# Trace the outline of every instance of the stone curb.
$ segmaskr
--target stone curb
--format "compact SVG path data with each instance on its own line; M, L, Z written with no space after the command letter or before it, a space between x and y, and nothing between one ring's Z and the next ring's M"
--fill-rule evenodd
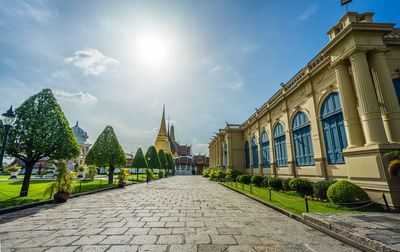
M378 251L391 252L396 250L389 249L391 250L387 250L388 247L384 244L381 244L385 246L383 247L370 246L370 243L361 239L355 239L353 234L348 235L344 232L338 232L338 230L329 228L330 224L326 222L324 224L319 221L313 221L299 215L290 212L267 202L258 198L248 194L226 185L219 182L219 184L225 187L243 195L244 196L256 201L277 211L289 217L320 231L334 238L354 247L360 250L369 252Z
M350 231L337 225L332 224L322 219L314 217L308 213L304 213L303 216L306 221L309 221L317 225L324 227L324 228L332 231L355 241L359 243L363 244L376 251L389 252L391 252L398 251L385 244L375 240L369 238Z

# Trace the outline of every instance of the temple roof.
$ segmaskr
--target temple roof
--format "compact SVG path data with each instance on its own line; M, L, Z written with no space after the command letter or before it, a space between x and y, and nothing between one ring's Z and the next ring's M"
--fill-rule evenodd
M77 121L75 126L71 127L71 129L73 132L78 143L79 144L90 144L87 141L88 137L89 139L87 132L82 129L78 124L78 121Z

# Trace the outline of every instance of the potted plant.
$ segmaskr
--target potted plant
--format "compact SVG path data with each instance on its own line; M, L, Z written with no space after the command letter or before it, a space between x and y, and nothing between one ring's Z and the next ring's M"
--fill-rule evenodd
M169 173L169 169L166 169L164 173L164 177L168 177Z
M9 167L6 170L7 173L10 173L11 176L10 179L16 179L19 171L21 168L21 166L14 165Z
M158 177L159 179L163 178L164 172L160 169L158 172Z
M82 165L77 165L75 166L75 170L77 173L77 178L83 178L84 170L85 172L85 167Z
M118 187L120 188L124 188L126 184L125 180L126 180L130 173L130 170L127 168L119 168L120 171L118 175Z
M99 172L98 171L96 167L92 165L90 166L88 166L86 170L85 177L85 179L93 180L95 175Z
M397 151L392 151L388 153L385 154L389 161L388 169L388 173L392 175L393 176L398 176L399 174L398 175L400 168L400 150L395 150Z
M59 162L55 162L53 163L57 166L56 167L54 175L55 177L53 182L48 186L44 192L44 195L52 195L54 192L54 199L56 203L59 203L66 202L70 196L72 191L73 191L74 185L74 181L76 177L76 172L70 172L65 163L61 161Z

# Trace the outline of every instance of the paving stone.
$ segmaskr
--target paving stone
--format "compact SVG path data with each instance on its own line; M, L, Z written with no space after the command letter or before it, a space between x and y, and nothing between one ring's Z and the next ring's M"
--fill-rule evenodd
M107 228L102 232L101 233L101 234L108 235L118 235L123 234L129 229L125 227L123 228Z
M210 244L211 242L209 235L205 234L198 234L196 235L189 235L185 236L185 243L188 244Z
M151 227L149 228L154 227L163 227L165 226L165 222L147 222L144 227Z
M237 244L236 240L230 235L212 235L211 237L213 245L214 244Z
M225 251L228 247L229 246L225 245L212 244L210 245L198 245L198 252L221 252Z
M109 252L131 252L138 251L139 247L138 245L113 245L106 251Z
M141 252L163 252L167 251L168 247L167 245L144 245L140 247L138 251Z
M145 235L149 233L150 229L151 228L130 228L123 234L128 235Z
M253 247L249 245L238 245L236 246L232 246L228 247L228 248L227 252L255 252L255 248L254 250Z
M138 244L143 245L141 244L150 245L155 244L155 243L158 238L158 236L154 235L140 235L133 237L133 238L130 242L130 244Z
M166 221L165 227L167 228L172 227L170 228L177 227L185 227L186 223L184 222L175 222L171 221L173 222L168 221L167 223Z
M52 247L44 251L49 252L70 252L74 251L79 247L77 246L65 246L61 247Z
M197 252L197 246L194 244L187 244L183 245L171 245L169 249L169 251L174 252Z
M151 229L148 234L153 235L167 235L172 233L172 229L170 228L151 228Z
M111 236L107 236L104 240L99 243L101 244L128 244L128 243L132 238L132 236L128 235L109 235Z
M80 247L74 252L102 252L108 250L108 248L111 246L109 245L87 245Z
M72 245L88 245L97 244L99 243L107 237L104 235L92 235L90 236L83 236L79 238L79 239L72 243Z
M181 235L160 235L158 239L157 244L182 244L183 242L183 236Z
M68 245L75 241L75 240L79 239L79 236L66 236L62 237L57 237L52 240L48 242L43 244L43 246L61 246Z

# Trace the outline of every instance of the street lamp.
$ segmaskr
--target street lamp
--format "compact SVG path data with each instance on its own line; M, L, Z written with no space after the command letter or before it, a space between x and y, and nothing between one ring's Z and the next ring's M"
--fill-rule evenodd
M11 106L9 110L5 113L2 114L3 118L2 117L2 121L4 125L5 130L4 132L3 143L0 155L0 164L2 168L3 166L3 159L6 146L7 142L8 134L16 119L16 116L13 111Z
M149 175L147 170L145 171L146 173L146 181L148 184L149 180ZM149 157L148 155L147 160L150 161L151 159L150 155Z

